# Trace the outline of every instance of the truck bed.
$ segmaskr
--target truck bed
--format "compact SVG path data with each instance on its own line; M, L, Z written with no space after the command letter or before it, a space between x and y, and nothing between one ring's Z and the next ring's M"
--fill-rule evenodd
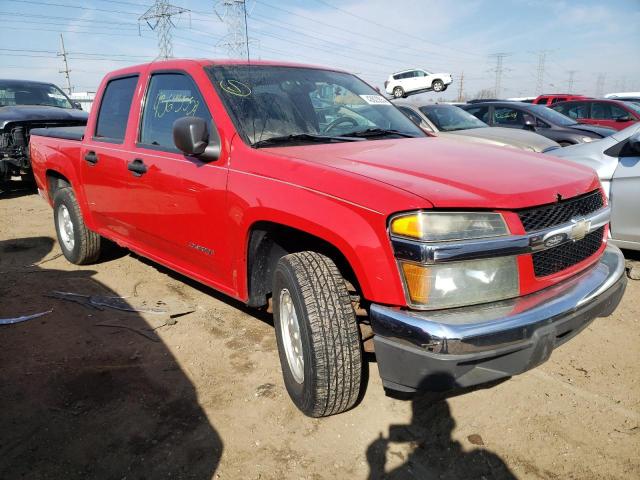
M64 127L56 127L38 128L30 130L30 135L33 135L71 140L81 141L84 138L85 126L66 126Z

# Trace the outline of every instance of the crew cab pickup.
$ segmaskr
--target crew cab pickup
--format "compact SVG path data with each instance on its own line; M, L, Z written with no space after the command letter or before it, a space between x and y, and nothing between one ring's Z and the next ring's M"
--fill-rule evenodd
M363 388L364 352L374 351L384 387L404 391L470 386L518 374L546 361L554 348L572 338L595 318L610 315L625 290L624 260L619 250L606 242L610 209L594 171L543 155L462 143L426 135L374 89L347 72L300 65L264 62L169 60L131 67L108 74L102 82L86 128L32 129L31 154L39 192L51 204L59 242L66 259L75 264L97 262L104 237L256 308L272 309L284 383L295 405L307 415L318 417L342 412L355 405Z

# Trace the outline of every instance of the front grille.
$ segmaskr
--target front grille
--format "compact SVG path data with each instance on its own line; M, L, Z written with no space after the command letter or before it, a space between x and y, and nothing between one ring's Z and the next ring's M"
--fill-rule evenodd
M603 207L603 199L600 190L596 190L581 196L551 204L521 210L517 212L524 227L526 232L539 230L568 222L575 217L581 217L598 210Z
M603 226L588 234L582 239L574 242L570 242L545 250L538 252L532 254L534 270L536 277L541 277L548 276L570 267L586 259L597 252L602 244L605 226Z

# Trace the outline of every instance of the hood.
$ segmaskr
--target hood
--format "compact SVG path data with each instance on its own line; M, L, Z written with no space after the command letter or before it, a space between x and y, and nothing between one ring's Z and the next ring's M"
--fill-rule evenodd
M551 155L571 161L581 165L587 166L596 171L601 181L606 181L611 180L618 164L618 158L612 157L604 154L605 151L619 142L612 136L589 143L584 143L566 147L550 152Z
M270 153L346 171L369 178L416 195L438 208L514 209L556 202L558 193L566 199L597 188L600 183L592 170L546 155L523 152L512 149L474 144L443 138L416 138L415 139L377 140L330 144L269 148L264 150Z
M541 135L531 132L523 130L500 127L486 127L482 128L477 128L447 132L439 132L442 133L450 133L456 135L480 138L492 141L499 145L507 145L529 151L541 152L554 147L560 147L558 143Z
M587 124L575 124L565 128L587 132L594 133L603 137L607 137L617 132L616 130L605 127L598 126Z
M15 106L8 106L0 107L0 128L4 128L8 123L19 122L34 121L38 122L45 121L70 121L79 122L88 120L88 113L81 110L60 108L47 106L25 105L19 105Z

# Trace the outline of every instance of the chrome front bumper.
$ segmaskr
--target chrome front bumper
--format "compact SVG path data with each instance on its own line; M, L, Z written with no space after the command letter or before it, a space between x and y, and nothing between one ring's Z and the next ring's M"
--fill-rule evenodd
M609 244L598 262L584 271L559 284L539 292L514 299L476 306L436 311L412 311L372 304L370 311L371 324L375 335L374 340L379 369L385 386L398 390L411 391L422 388L427 389L474 385L521 373L547 360L552 350L574 336L595 318L610 315L617 306L625 290L624 257L617 247ZM429 379L437 379L437 385L429 385Z

